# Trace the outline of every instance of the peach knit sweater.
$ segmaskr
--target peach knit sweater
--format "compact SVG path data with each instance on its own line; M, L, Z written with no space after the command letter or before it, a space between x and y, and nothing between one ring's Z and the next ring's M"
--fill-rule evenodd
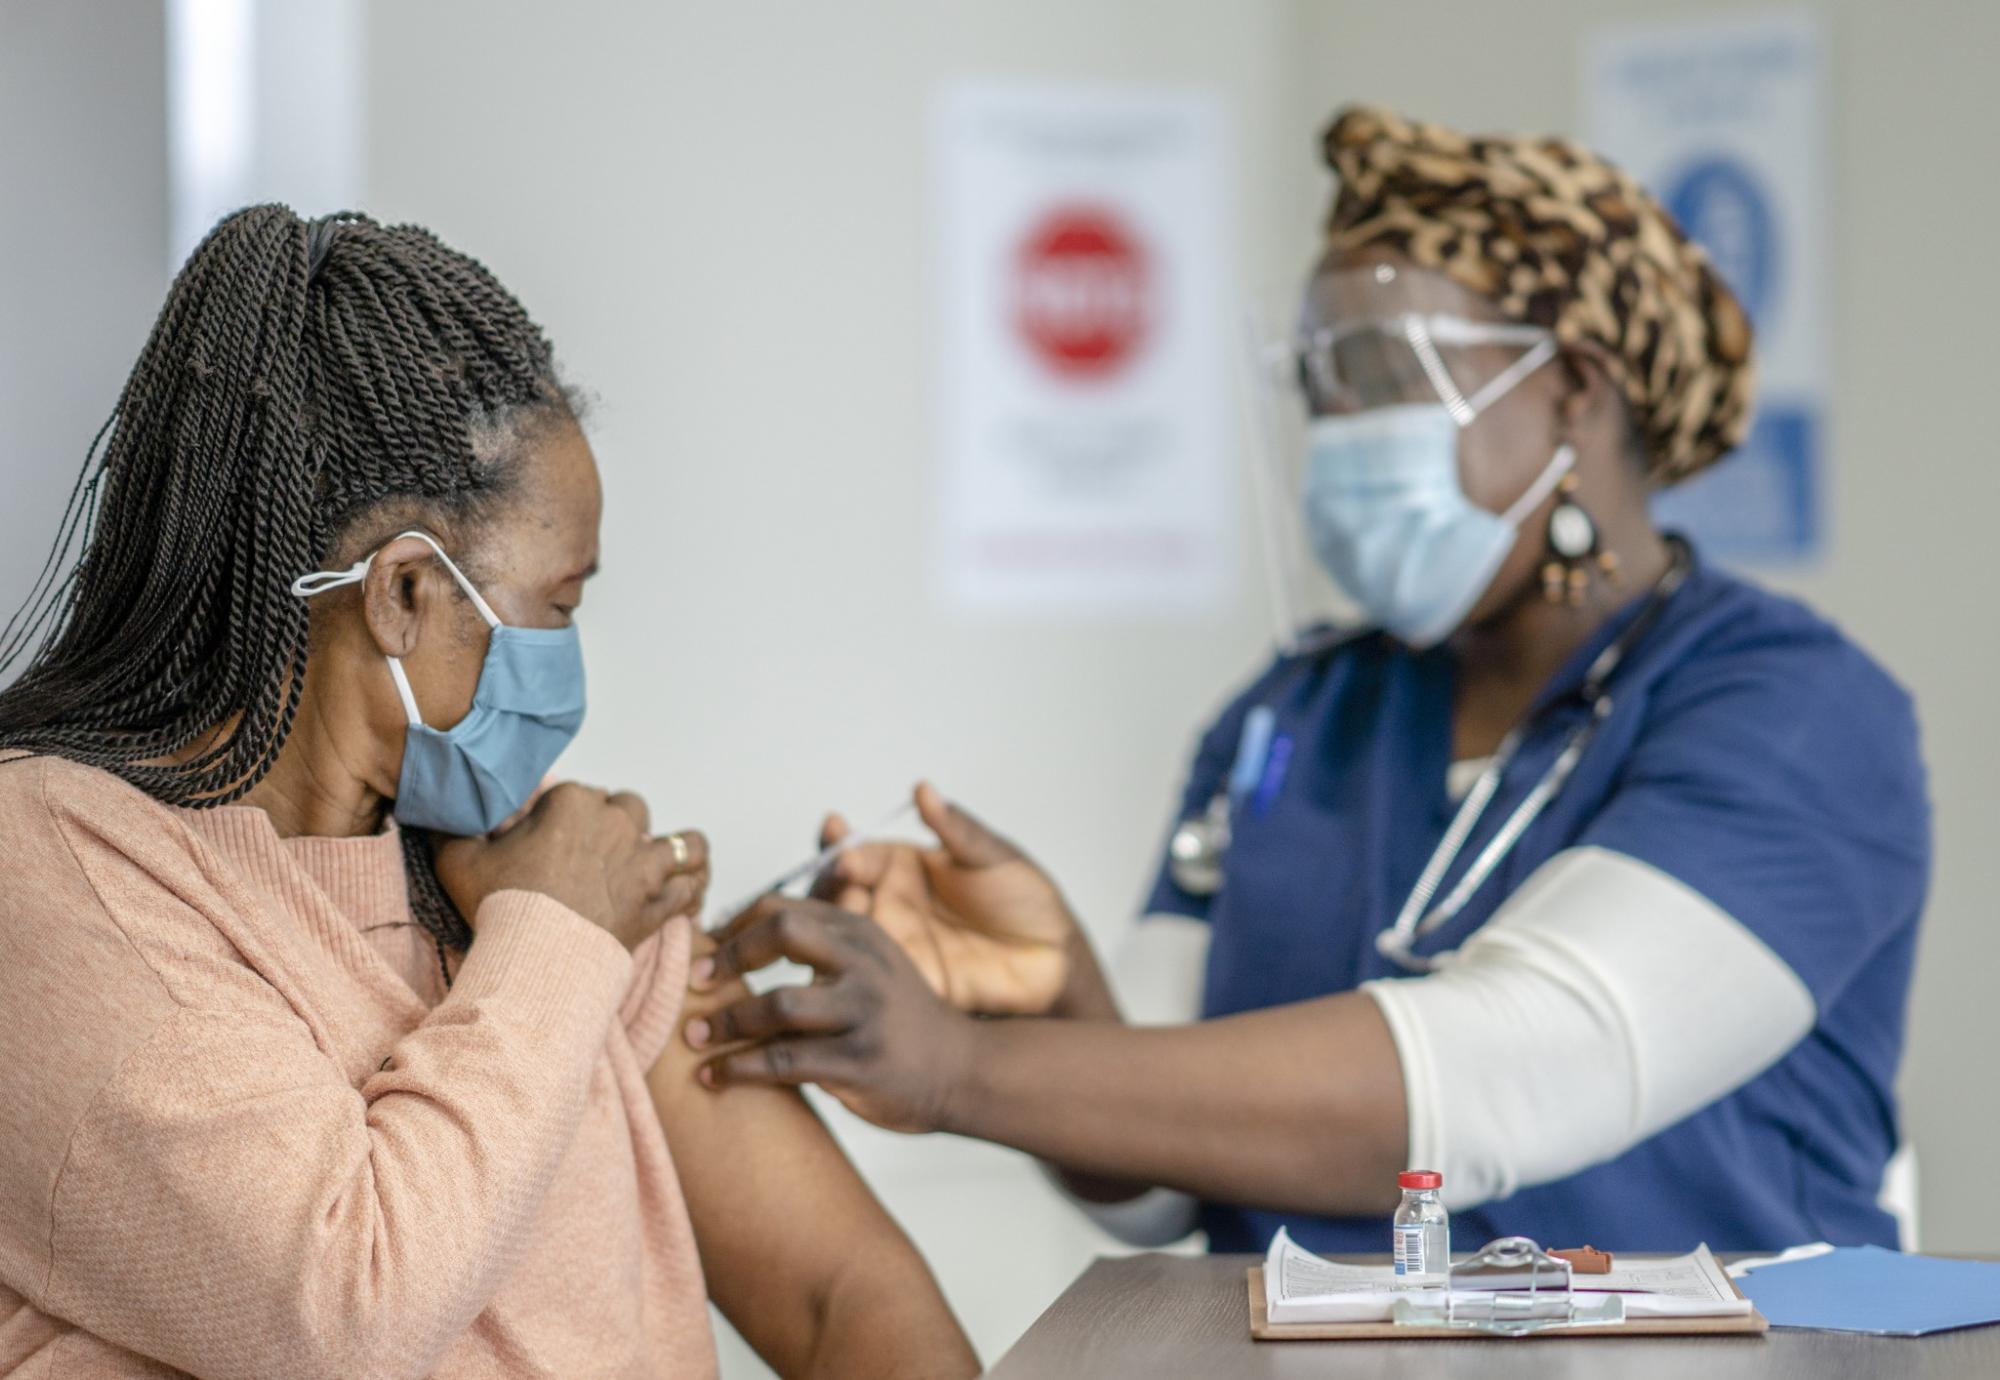
M614 939L549 898L517 890L489 897L478 916L478 938L446 992L428 939L409 922L398 837L280 839L262 810L166 808L109 774L54 759L0 760L0 1377L379 1377L712 1376L716 1365L700 1271L669 1151L643 1079L676 1025L692 936L684 921L629 956Z

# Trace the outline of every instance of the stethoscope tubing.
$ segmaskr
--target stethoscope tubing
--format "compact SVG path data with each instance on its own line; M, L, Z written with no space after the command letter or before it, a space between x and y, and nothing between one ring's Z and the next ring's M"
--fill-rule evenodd
M1462 805L1393 924L1379 933L1375 942L1379 953L1411 971L1428 972L1435 968L1435 960L1414 953L1410 944L1456 917L1568 781L1597 728L1613 707L1612 697L1602 694L1593 703L1593 714L1572 732L1550 767L1485 846L1442 903L1426 913L1425 908L1495 794L1505 765L1499 754Z
M1592 711L1572 732L1551 765L1496 832L1443 901L1433 909L1425 910L1496 794L1503 775L1520 748L1533 722L1512 729L1456 813L1393 923L1376 935L1376 952L1412 973L1435 970L1438 959L1414 953L1414 941L1456 918L1572 776L1592 738L1615 706L1606 686L1632 648L1646 635L1667 603L1685 580L1689 561L1684 546L1675 541L1669 566L1649 593L1647 603L1630 626L1597 657L1576 694Z
M1411 972L1433 972L1441 958L1415 954L1413 944L1460 914L1572 777L1591 741L1615 707L1607 686L1630 652L1643 639L1684 582L1692 560L1680 539L1670 538L1672 557L1634 621L1590 664L1581 687L1557 703L1583 703L1590 711L1571 733L1536 784L1519 803L1446 896L1433 908L1431 903L1495 797L1504 777L1531 733L1555 704L1510 731L1455 813L1392 924L1376 934L1375 946L1379 954ZM1221 866L1229 846L1227 815L1214 818L1225 797L1218 795L1207 819L1182 821L1169 857L1178 883L1198 895L1212 894L1221 884ZM1329 630L1304 652L1301 663L1319 661L1369 629ZM1183 850L1183 836L1193 841Z

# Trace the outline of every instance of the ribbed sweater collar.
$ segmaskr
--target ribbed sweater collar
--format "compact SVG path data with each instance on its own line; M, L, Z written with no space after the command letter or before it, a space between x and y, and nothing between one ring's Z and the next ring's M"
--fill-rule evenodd
M384 958L367 933L384 926L412 924L401 842L393 820L379 834L354 837L303 836L282 839L265 811L252 806L226 806L195 810L176 810L200 838L234 868L241 879L283 912L297 929L406 1018L420 1014L434 998L418 994L408 977Z
M278 835L266 811L249 805L184 811L189 824L272 895L300 912L311 908L312 897L301 890L302 885L314 888L358 928L410 921L401 840L393 819L378 834L352 837L301 836L284 839Z

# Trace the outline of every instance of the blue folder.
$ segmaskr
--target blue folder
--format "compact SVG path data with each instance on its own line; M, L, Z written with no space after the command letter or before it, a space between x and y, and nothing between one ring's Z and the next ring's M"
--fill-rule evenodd
M1738 1280L1739 1287L1774 1326L1846 1331L1892 1336L1911 1336L2000 1322L2000 1263L1947 1259L1907 1254L1868 1246L1842 1249L1814 1258L1759 1268Z

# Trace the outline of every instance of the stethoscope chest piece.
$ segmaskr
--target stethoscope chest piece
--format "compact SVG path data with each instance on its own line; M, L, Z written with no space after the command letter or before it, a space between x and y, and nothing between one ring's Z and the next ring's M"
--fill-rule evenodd
M1175 830L1169 842L1168 855L1169 874L1176 887L1191 896L1210 897L1222 889L1224 866L1231 839L1229 811L1230 803L1226 793L1217 793L1203 815L1185 818Z

